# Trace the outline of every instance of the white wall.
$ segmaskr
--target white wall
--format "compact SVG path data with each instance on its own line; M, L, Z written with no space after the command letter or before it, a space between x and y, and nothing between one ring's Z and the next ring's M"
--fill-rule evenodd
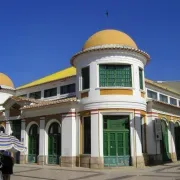
M29 97L29 94L33 92L41 91L41 97L42 95L41 99L48 100L52 100L66 97L70 94L65 94L61 95L60 92L60 86L62 86L74 83L76 82L76 77L74 76L75 77L71 77L64 80L63 78L63 80L59 80L43 84L36 86L23 89L17 90L16 92L16 96L27 94L28 96L26 97ZM44 98L44 90L53 88L57 87L57 96L46 98ZM75 96L75 93L74 94Z

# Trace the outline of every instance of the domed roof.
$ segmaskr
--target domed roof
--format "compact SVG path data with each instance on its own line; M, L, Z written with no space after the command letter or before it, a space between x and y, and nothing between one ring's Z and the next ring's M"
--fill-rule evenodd
M14 85L11 79L6 75L2 73L0 73L0 85L3 85L14 88Z
M133 41L131 37L130 37L126 34L120 31L116 30L108 29L110 30L104 30L97 32L90 37L85 43L83 47L83 50L85 50L92 47L104 45L113 45L111 44L124 46L131 47L137 49L139 49L138 48L135 42Z

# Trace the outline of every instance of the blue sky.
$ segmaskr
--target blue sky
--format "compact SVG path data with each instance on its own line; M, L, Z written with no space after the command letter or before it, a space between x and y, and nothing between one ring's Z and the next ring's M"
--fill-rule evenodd
M80 50L88 37L97 31L104 29L117 29L127 33L134 39L140 49L144 50L151 55L151 62L147 65L145 73L146 77L155 80L180 80L180 60L179 55L180 47L179 43L180 41L180 10L179 12L180 2L177 0L145 0L89 0L50 0L8 0L0 2L0 63L1 61L0 71L8 75L13 81L16 87L50 74L57 71L70 66L69 61L73 54ZM108 20L105 15L106 8L110 12Z

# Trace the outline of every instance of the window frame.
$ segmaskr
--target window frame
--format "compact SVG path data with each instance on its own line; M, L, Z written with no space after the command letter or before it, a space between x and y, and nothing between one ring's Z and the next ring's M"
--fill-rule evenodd
M160 91L159 93L159 101L165 103L169 104L169 100L168 99L169 99L168 95L162 94ZM167 102L163 101L161 101L161 95L164 96L166 96L167 97Z
M54 88L44 89L44 98L47 98L56 97L58 93L58 88L56 87L52 87ZM53 90L51 89L56 89L56 95L49 96L45 96L46 93L45 92L49 90Z
M97 83L97 87L100 89L133 89L134 87L134 72L133 65L128 63L111 63L106 62L102 63L98 63L97 66L97 76L98 78ZM131 74L131 86L100 86L100 67L101 65L114 66L112 65L117 66L130 66Z
M177 99L173 97L169 97L169 103L172 105L177 106ZM176 102L176 104L171 103L172 101L170 100L175 100Z
M35 92L30 92L29 94L29 98L37 99L41 99L42 95L42 91L33 91ZM40 98L30 97L32 93L33 94L37 94L35 93L40 93Z
M60 91L60 95L72 94L76 92L76 83L69 83L71 84L62 85L59 87ZM62 93L62 88L65 88L65 86L67 91L69 85L70 86L73 85L74 85L74 91L70 92ZM71 88L70 87L70 89L71 89Z
M157 100L158 102L158 92L155 91L150 89L147 89L147 98ZM148 96L148 91L150 91L157 94L157 99L152 98Z

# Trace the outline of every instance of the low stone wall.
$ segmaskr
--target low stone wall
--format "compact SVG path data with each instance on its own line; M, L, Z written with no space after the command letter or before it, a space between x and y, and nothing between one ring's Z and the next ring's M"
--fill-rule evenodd
M62 167L75 167L76 166L76 162L77 158L76 156L72 157L68 157L62 156L60 158L60 163Z
M104 158L100 157L91 157L90 162L90 168L92 168L99 169L104 168Z
M90 166L91 160L91 155L80 155L80 167L84 167L88 168L92 167Z
M40 165L42 165L47 164L47 156L45 156L39 155L38 158L37 164Z
M26 164L27 162L27 156L25 155L20 155L20 164Z
M177 160L177 158L176 153L172 153L170 154L172 162L176 162Z

